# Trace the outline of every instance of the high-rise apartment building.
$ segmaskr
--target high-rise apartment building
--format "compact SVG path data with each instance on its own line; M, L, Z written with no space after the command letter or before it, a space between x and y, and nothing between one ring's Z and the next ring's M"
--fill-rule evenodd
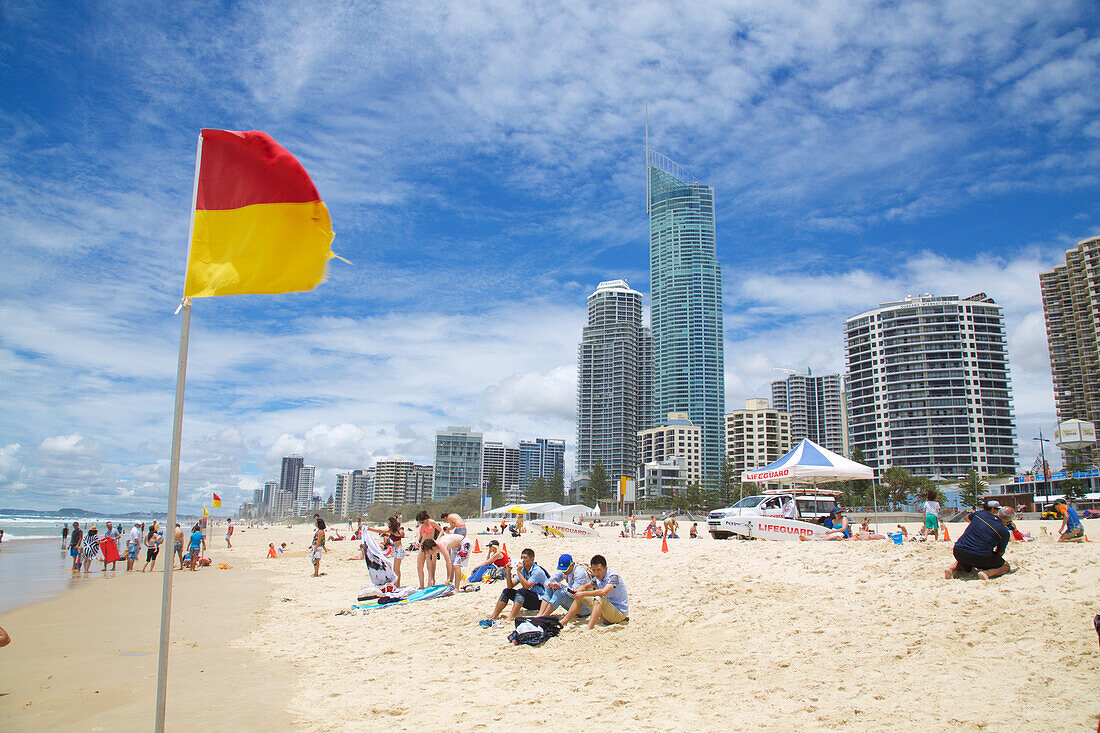
M637 465L643 467L649 464L659 463L675 458L685 458L684 471L688 483L701 483L703 478L702 439L702 428L693 423L686 412L674 412L669 414L661 426L638 432L638 454L636 460Z
M723 427L724 399L724 347L721 268L717 261L713 189L697 181L687 170L666 157L647 149L647 202L650 230L651 316L654 362L654 407L656 416L685 411L702 432L702 470L706 483L716 483L724 450Z
M771 382L772 407L776 410L790 414L790 442L792 446L807 438L829 450L844 456L848 456L848 448L844 396L841 377L837 374L813 375L808 371L807 375L790 374L787 378Z
M790 413L769 407L767 399L748 399L745 409L735 411L725 416L725 454L738 481L743 471L761 468L774 462L790 451L792 444L792 422Z
M336 479L336 486L333 495L333 505L332 510L335 516L340 517L349 516L351 512L352 486L352 472L338 473Z
M468 490L481 491L482 461L482 434L473 432L469 427L452 427L436 432L435 459L434 463L432 496L434 500L441 500Z
M411 461L399 457L378 460L374 467L374 481L373 502L397 505L407 502L410 495L417 496L419 487L418 482L422 474L418 472L418 466Z
M280 489L275 492L272 502L270 513L271 517L283 517L288 516L292 513L294 500L293 493L286 490Z
M257 507L260 514L270 513L275 494L279 489L279 483L276 481L266 481L264 487L261 501Z
M315 467L303 465L299 470L296 488L294 505L296 514L302 516L313 513L315 509L314 495Z
M522 494L520 483L520 448L506 446L501 442L487 442L483 446L482 485L487 486L491 477L495 475L501 490L504 503L514 503L521 500Z
M1003 311L991 298L982 293L968 297L923 295L885 304L846 320L847 404L851 449L860 448L868 464L879 471L898 466L920 476L960 476L974 467L982 476L1016 470L1016 437Z
M298 455L283 456L279 485L279 489L285 491L290 491L292 498L292 502L298 500L298 481L299 473L304 464L304 460L302 456Z
M374 467L364 469L358 469L351 472L351 495L349 501L349 515L353 514L357 515L365 513L374 500L373 492L374 486Z
M633 476L635 472L637 432L652 425L652 337L643 323L641 293L630 288L625 280L602 281L587 300L587 321L578 350L577 415L577 472L588 473L599 461L609 476Z
M535 480L541 477L549 484L554 477L556 473L561 473L564 484L564 465L565 441L559 439L537 438L532 441L519 441L519 477L522 490L526 491Z
M1100 424L1100 235L1080 241L1077 248L1066 252L1066 263L1039 275L1041 287L1058 421L1078 419ZM1095 447L1081 451L1085 460L1090 460Z
M405 497L405 504L420 504L432 499L432 487L434 470L432 465L415 464L410 475Z

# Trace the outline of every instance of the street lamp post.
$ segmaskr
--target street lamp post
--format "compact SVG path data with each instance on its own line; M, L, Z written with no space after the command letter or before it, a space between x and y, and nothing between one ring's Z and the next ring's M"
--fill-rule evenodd
M1041 469L1043 476L1045 491L1044 496L1050 496L1049 472L1045 458L1045 443L1051 441L1042 437L1042 431L1040 427L1039 432L1039 436L1032 439L1040 442L1041 458Z

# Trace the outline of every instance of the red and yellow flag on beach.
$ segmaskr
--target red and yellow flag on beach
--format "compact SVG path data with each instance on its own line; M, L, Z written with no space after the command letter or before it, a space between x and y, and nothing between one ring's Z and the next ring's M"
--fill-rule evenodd
M213 508L217 508L221 507L221 498L215 493L213 493L212 504Z
M321 281L331 253L333 234L329 214L307 172L291 154L263 132L202 129L194 218L184 296L192 298L236 294L271 294L311 290Z

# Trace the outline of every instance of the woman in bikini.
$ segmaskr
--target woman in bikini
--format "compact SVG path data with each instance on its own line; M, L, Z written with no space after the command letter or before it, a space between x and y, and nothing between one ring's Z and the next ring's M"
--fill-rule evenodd
M437 551L433 542L443 529L438 523L431 519L427 511L421 511L416 515L418 536L420 545L417 561L419 588L425 588L424 577L425 564L427 566L429 585L435 585L435 576ZM427 539L433 540L429 548L425 549L424 544Z
M405 551L402 542L405 536L405 532L396 516L390 516L387 521L387 527L383 528L368 527L367 530L380 534L392 544L393 550L392 560L394 571L397 577L396 586L401 587L401 562L405 555ZM423 587L423 581L420 586Z
M317 577L320 575L319 570L322 554L328 550L325 546L326 536L326 526L324 520L319 517L316 520L316 528L311 545L310 553L310 557L314 567L313 577Z

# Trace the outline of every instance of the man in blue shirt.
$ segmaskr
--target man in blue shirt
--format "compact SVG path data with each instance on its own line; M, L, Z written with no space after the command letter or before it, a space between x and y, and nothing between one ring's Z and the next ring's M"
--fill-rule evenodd
M1004 560L1003 555L1011 538L1007 525L1013 521L1016 512L1010 507L999 507L995 514L989 511L981 510L973 512L969 523L963 533L956 542L953 549L955 561L945 571L945 579L958 578L960 573L968 573L975 569L979 570L978 576L984 581L1008 573L1011 569L1008 563Z
M595 555L590 562L592 577L591 582L580 587L574 594L575 601L569 611L560 623L564 626L579 614L582 606L587 606L591 611L587 629L593 629L600 620L609 625L628 622L628 599L625 583L619 574L609 569L605 558L601 555Z
M195 571L199 560L200 552L206 550L205 538L198 523L193 528L190 538L189 548L190 562L190 570Z
M590 582L590 578L586 570L575 563L571 555L563 553L558 560L557 571L548 581L548 598L544 601L539 615L550 615L557 607L568 611L574 603L574 592L582 586ZM581 609L581 615L586 617L590 613L587 606Z
M508 567L507 587L501 592L492 615L488 618L481 621L479 625L487 627L492 626L499 617L507 603L512 602L513 606L506 621L511 622L520 614L520 610L539 611L543 601L548 599L547 585L549 577L545 570L536 563L534 549L527 548L521 551L521 559L517 575L513 577L512 566Z
M1084 528L1075 509L1069 506L1065 499L1059 499L1055 501L1055 510L1063 516L1063 521L1059 531L1059 542L1080 542L1084 540Z

